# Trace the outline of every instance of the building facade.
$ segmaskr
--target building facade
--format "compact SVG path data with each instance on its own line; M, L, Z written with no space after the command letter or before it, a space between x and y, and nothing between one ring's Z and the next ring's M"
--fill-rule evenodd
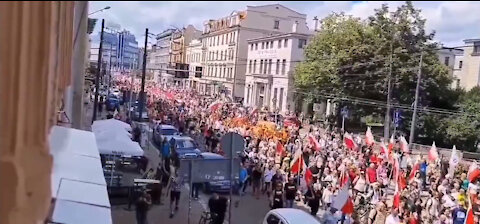
M107 66L106 69L114 71L128 71L138 69L138 60L139 48L135 36L128 31L125 30L120 32L105 30L103 36L104 34L104 39L102 49L102 58L103 66ZM90 51L90 64L98 64L98 57L100 37L100 32L92 41Z
M246 88L244 98L244 105L260 108L266 107L271 111L278 111L284 114L289 111L294 111L294 70L296 65L304 59L304 49L313 34L292 32L293 33L282 34L252 39L248 40L248 52L246 78ZM296 24L294 24L291 30L296 31Z
M242 101L245 95L245 76L247 65L248 44L246 40L272 35L287 33L291 32L293 24L297 24L297 30L302 33L306 33L308 30L306 23L306 15L292 10L279 4L272 5L258 6L247 6L246 10L238 12L234 12L229 16L222 18L205 22L202 38L202 43L205 49L205 62L203 66L204 71L201 84L205 86L201 88L205 90L207 94L216 94L223 93L238 101Z
M456 57L455 68L453 74L454 79L459 87L463 88L468 91L474 87L479 86L480 82L480 39L468 39L464 41L464 46L458 49L464 50L461 54Z
M205 52L203 48L202 42L197 39L192 41L189 45L186 50L186 62L189 66L189 71L188 78L185 83L185 87L193 89L199 92L203 92L206 90L200 89L200 83L202 79L203 72L203 68L202 63L203 65L205 57Z
M437 53L440 63L444 64L448 69L448 72L453 81L451 85L451 88L456 88L460 87L460 80L455 76L455 72L459 69L459 61L461 61L460 57L461 58L463 54L463 50L454 48L443 47L437 51Z

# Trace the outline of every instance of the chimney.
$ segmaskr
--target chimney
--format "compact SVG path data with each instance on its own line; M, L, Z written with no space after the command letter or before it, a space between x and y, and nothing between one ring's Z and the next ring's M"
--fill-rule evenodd
M296 33L297 31L298 21L295 21L295 22L292 27L292 33Z
M313 20L315 21L314 26L314 31L318 31L318 27L317 29L318 25L318 18L316 15Z

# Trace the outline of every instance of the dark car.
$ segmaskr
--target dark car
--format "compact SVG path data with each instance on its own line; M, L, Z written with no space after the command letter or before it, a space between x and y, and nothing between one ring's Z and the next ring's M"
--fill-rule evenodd
M116 108L119 112L120 103L120 100L116 97L112 95L109 95L111 96L107 99L105 103L106 103L106 107L107 111L114 111Z
M180 159L197 158L201 157L201 152L199 148L192 138L184 136L172 136L173 140L174 138L176 151Z
M229 177L220 177L219 180L212 181L206 182L204 184L203 189L205 193L217 192L220 193L226 193L230 192L231 182L228 178ZM225 159L225 157L215 153L205 152L201 154L201 158L204 159L210 160L221 159ZM233 188L233 192L238 192L239 188L237 181L234 181Z

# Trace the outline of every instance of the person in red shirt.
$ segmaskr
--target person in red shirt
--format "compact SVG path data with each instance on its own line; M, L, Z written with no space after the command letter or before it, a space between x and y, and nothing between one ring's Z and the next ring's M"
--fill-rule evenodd
M376 183L377 181L377 176L376 172L375 165L374 163L370 163L370 165L366 170L366 177L367 183L372 184L372 183Z

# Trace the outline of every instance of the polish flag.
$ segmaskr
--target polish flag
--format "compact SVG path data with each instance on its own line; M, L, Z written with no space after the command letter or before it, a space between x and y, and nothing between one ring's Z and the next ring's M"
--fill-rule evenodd
M384 155L385 159L389 159L390 155L389 151L383 142L381 142L380 145L381 150L381 154Z
M417 172L419 171L420 167L420 163L417 162L413 167L410 173L408 178L408 182L412 182L414 179Z
M480 171L477 166L476 162L472 162L472 163L469 168L468 175L467 173L467 177L469 181L469 182L473 182L480 177Z
M400 205L400 193L398 183L397 183L395 188L395 192L393 200L393 206L391 207L396 208L398 209Z
M389 141L388 148L389 152L392 152L393 149L395 144L394 136L392 135Z
M304 169L305 163L303 160L303 157L301 149L300 148L296 150L294 157L290 165L290 169L291 173L295 174L299 173L301 169Z
M354 210L353 202L349 194L349 191L350 181L347 176L347 183L343 185L336 196L334 196L333 201L331 207L341 211L345 214L353 214Z
M306 185L310 185L311 181L312 183L313 178L313 174L310 169L311 168L307 168L304 175L306 183L308 184ZM304 163L304 167L306 167L305 161Z
M374 144L375 142L373 135L371 131L371 129L372 128L368 127L366 132L365 139L366 144L370 146Z
M319 151L321 150L321 146L320 144L313 135L309 135L308 137L309 141L310 144L314 147L315 151Z
M352 150L356 148L357 146L352 137L347 131L344 135L344 142L347 147L347 148L352 149Z
M403 135L402 137L401 135L400 140L400 144L401 150L405 153L409 153L408 143Z
M473 211L471 205L467 211L467 216L466 216L464 224L475 224L475 220Z
M438 153L435 143L434 141L432 145L432 146L428 154L428 159L433 162L437 160L439 156Z

